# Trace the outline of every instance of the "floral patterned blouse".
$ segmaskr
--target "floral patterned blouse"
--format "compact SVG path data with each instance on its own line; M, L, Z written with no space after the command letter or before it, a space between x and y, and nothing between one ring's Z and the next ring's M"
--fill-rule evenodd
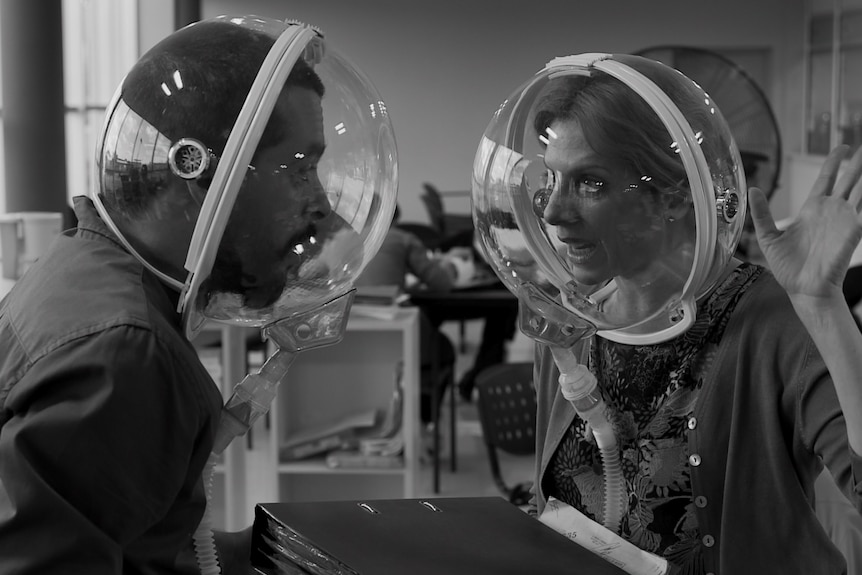
M620 447L620 455L628 493L628 505L621 523L621 535L642 549L666 557L679 573L695 575L703 573L700 538L692 499L686 430L701 388L728 320L739 298L763 270L748 264L741 264L699 305L696 321L686 333L670 341L654 345L635 346L615 343L601 338L593 338L588 366L598 379ZM549 472L545 477L546 493L576 508L595 521L602 523L604 490L601 456L595 441L577 416L550 461Z

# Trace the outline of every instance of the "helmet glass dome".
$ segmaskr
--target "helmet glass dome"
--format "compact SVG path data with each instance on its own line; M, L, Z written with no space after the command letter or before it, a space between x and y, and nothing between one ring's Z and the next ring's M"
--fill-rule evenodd
M345 293L381 244L394 211L397 182L396 148L385 104L365 76L334 49L319 31L303 24L256 17L221 17L191 25L169 36L146 54L125 78L111 106L97 155L100 188L94 202L118 234L153 271L183 291L180 305L192 336L206 319L258 327L317 306ZM183 270L173 270L142 242L141 230L166 242L191 238Z
M483 136L474 163L473 186L474 218L486 255L507 287L522 298L537 292L577 315L609 338L632 343L650 343L666 339L686 329L694 319L696 299L712 288L733 253L743 227L746 190L739 155L727 126L714 102L701 88L680 73L660 63L633 55L586 54L555 60L521 86L500 106Z

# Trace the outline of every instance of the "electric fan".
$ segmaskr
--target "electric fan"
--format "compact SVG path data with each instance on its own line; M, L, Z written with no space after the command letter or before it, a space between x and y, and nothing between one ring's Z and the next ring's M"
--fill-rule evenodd
M777 188L781 165L781 139L776 119L767 99L762 90L744 69L723 55L705 49L681 46L656 46L640 51L638 55L659 61L678 70L701 86L717 104L727 122L739 149L748 186L761 188L770 199Z

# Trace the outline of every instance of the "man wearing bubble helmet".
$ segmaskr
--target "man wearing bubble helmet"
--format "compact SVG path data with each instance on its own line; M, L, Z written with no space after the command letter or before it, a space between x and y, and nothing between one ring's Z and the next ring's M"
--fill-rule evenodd
M618 534L629 573L846 573L845 561L819 523L813 509L814 480L825 466L859 509L862 471L862 338L842 295L842 279L862 233L862 150L849 157L842 177L836 175L848 148L839 146L827 159L804 207L789 228L777 230L762 191L751 189L751 211L769 270L732 258L744 221L747 193L739 155L717 106L700 87L667 66L631 55L585 54L554 60L515 91L497 111L482 140L474 166L474 216L487 255L502 280L521 300L521 329L537 341L535 378L538 406L535 512L549 525L565 514L572 531Z
M351 298L352 283L382 242L394 209L397 177L395 147L385 106L368 81L325 41L322 33L305 24L253 17L221 17L193 24L168 36L140 59L124 79L109 108L97 155L97 189L88 197L74 198L78 229L66 233L14 287L0 305L0 566L16 573L218 573L249 573L250 530L213 536L206 521L206 479L218 453L258 415L241 401L222 407L221 395L189 342L208 320L263 329L279 347L271 359L339 340ZM289 356L275 378L249 374L270 397L291 361Z

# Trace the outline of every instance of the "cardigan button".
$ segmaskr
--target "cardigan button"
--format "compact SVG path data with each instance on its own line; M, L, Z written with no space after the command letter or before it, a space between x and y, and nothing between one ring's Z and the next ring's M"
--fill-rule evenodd
M688 457L690 465L696 467L700 465L701 463L701 456L697 454L693 454Z
M714 537L710 535L705 535L702 539L704 546L708 547L712 547L715 543Z
M695 505L699 508L705 508L707 505L707 498L704 496L697 496L694 500Z
M689 430L693 430L696 428L697 424L697 419L694 417L690 417L687 422L687 426Z

